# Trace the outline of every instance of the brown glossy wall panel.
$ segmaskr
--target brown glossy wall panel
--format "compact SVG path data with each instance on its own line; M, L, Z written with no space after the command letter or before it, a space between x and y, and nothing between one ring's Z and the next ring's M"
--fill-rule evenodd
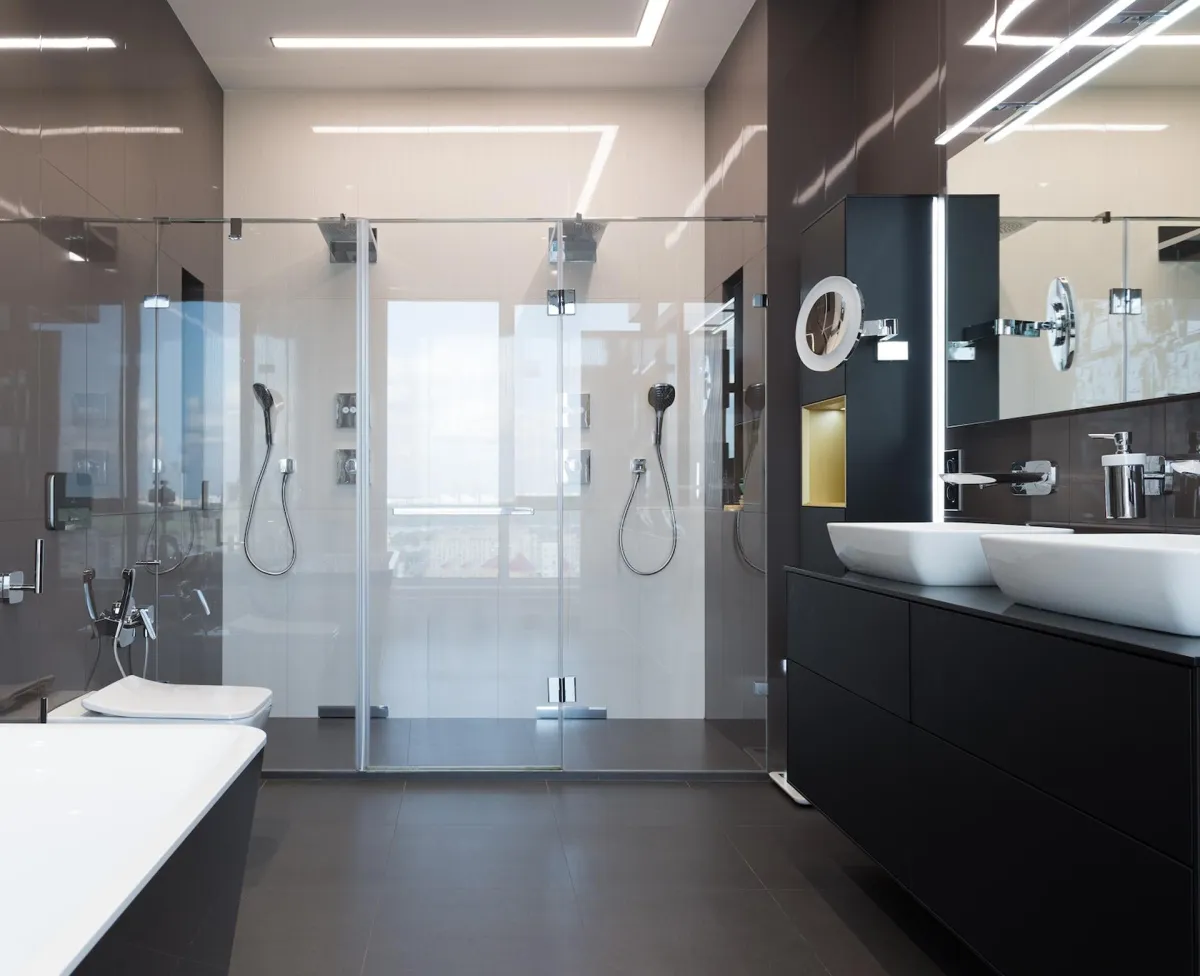
M179 289L160 286L160 273L177 282L182 266L204 279L215 299L221 290L221 228L171 228L160 243L154 225L125 223L130 217L220 217L222 210L223 94L165 0L94 3L83 0L13 0L0 6L0 35L112 37L116 49L83 51L9 51L0 60L0 220L0 281L0 570L32 570L35 539L46 540L45 592L0 609L5 651L0 657L0 685L54 675L56 691L81 691L94 665L93 686L110 682L117 674L110 650L98 648L88 631L80 580L84 568L95 567L100 602L117 599L121 569L144 557L147 534L171 531L156 523L147 501L151 454L174 450L167 442L154 446L155 317L141 307L145 296ZM141 572L134 598L160 611L160 676L175 679L189 673L220 681L220 657L218 613L199 622L173 606L195 607L194 591L206 589L211 607L220 608L221 558L211 537L187 566L160 580ZM43 478L47 471L91 472L95 496L90 527L49 533L44 526Z

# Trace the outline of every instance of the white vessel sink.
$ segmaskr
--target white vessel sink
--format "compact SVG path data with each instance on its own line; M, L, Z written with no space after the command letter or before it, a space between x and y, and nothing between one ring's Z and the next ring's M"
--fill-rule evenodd
M988 534L1007 533L1023 536L1034 535L1072 535L1071 530L979 523L831 523L827 526L838 559L851 571L914 584L934 586L991 586L994 582L980 543L980 538Z
M1200 537L1147 534L1097 534L1066 537L985 535L982 545L998 587L1015 602L1043 609L1191 637L1200 637Z

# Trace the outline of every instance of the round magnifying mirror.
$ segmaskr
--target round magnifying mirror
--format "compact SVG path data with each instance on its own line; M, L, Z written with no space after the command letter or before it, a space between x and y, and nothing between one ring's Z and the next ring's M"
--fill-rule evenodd
M1047 295L1046 320L1050 327L1044 329L1048 340L1052 362L1056 371L1068 371L1072 367L1077 344L1077 321L1073 290L1067 279L1060 276L1051 282Z
M821 280L810 290L803 303L797 319L795 338L798 355L805 366L815 371L829 371L844 363L855 348L862 330L863 316L863 299L856 285L845 277L833 276Z

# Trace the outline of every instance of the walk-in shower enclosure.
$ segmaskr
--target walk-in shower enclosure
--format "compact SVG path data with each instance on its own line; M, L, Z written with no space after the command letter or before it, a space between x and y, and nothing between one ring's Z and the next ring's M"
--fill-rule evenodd
M760 219L257 220L224 223L222 294L183 296L181 317L200 324L201 350L180 353L185 378L190 354L208 364L197 435L203 441L206 545L221 552L218 668L221 683L266 686L275 694L265 768L275 772L438 769L503 769L640 772L752 772L765 767L765 579L764 416L765 228ZM618 554L618 525L637 459L649 459L628 518L624 544L636 564L657 566L670 550L671 518L653 444L655 418L646 394L655 383L672 383L678 396L666 415L662 448L679 530L678 553L665 572L643 579L627 571ZM298 547L294 568L267 577L245 559L247 508L265 455L264 419L256 382L271 390L274 445L248 539L260 567L281 570L291 559L282 480ZM732 270L713 255L751 255ZM190 485L187 454L181 446L179 480ZM165 397L187 405L186 383Z

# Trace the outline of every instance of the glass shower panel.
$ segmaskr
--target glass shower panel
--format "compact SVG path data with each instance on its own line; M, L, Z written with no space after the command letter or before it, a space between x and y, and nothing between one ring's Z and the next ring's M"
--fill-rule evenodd
M566 319L566 387L590 398L590 426L575 420L567 429L567 452L589 452L591 481L568 482L565 493L566 607L565 671L578 679L579 708L564 721L564 766L570 770L751 771L762 768L765 732L764 544L762 454L754 452L765 403L764 318L753 297L765 293L764 232L758 221L623 221L578 225L577 234L592 236L597 247L567 249L565 285L576 292L577 314Z
M370 341L373 479L370 492L371 605L369 763L374 768L557 768L562 764L559 716L539 719L537 707L547 705L547 680L561 675L560 629L561 365L560 316L549 315L548 291L558 287L551 241L553 222L419 222L377 222L379 257L370 272Z
M222 625L220 682L271 688L274 700L264 767L273 771L351 770L355 767L354 726L358 663L354 431L351 408L356 390L356 285L354 261L336 241L341 221L244 221L239 240L223 239L224 281L205 284L202 311L184 302L180 355L189 367L191 350L182 346L199 328L203 337L205 374L187 379L207 392L201 419L189 408L187 424L200 424L208 507L200 524L218 539L219 593L204 595Z

